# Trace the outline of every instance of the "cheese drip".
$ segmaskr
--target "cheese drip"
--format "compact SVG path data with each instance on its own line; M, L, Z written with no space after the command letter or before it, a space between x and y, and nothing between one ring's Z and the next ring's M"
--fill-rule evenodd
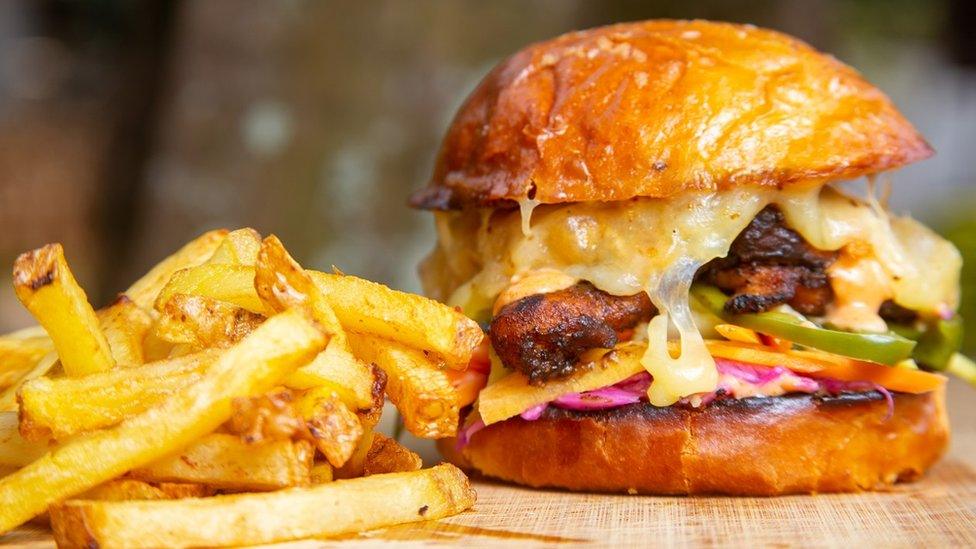
M520 210L498 210L479 216L463 212L435 213L440 238L438 246L422 268L426 292L464 309L469 315L489 313L496 297L511 284L514 277L546 268L559 271L576 280L587 280L606 293L628 296L645 290L661 313L648 326L648 349L643 362L655 378L650 395L652 404L668 405L683 397L713 390L718 376L689 310L688 291L697 268L712 259L726 255L732 241L767 204L776 204L783 212L789 226L801 234L812 246L824 250L839 250L851 243L863 243L888 279L895 302L927 315L957 307L960 258L952 245L908 217L894 217L864 201L849 197L831 187L814 184L783 190L750 188L680 196L669 199L639 199L610 203L528 204ZM667 352L668 340L679 344L680 355L674 358ZM532 213L531 226L519 213ZM856 297L856 288L846 293Z

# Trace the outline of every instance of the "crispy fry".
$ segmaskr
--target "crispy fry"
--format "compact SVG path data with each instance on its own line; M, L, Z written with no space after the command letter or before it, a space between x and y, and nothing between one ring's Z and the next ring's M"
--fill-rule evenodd
M53 369L58 362L58 356L55 352L51 352L43 357L33 368L23 375L15 382L0 393L0 412L17 411L17 395L23 384L31 380L45 375Z
M430 469L405 473L396 473L328 483L306 488L295 488L261 494L245 494L183 500L114 502L70 501L52 508L51 515L57 545L63 548L86 547L165 547L224 546L269 543L303 538L332 536L408 522L441 518L468 509L474 504L475 494L463 473L452 465L442 464ZM267 512L272 509L280 509L286 512ZM322 520L327 509L328 519Z
M0 390L8 387L16 382L27 372L36 366L43 357L54 350L52 342L46 335L21 337L15 333L5 336L0 336Z
M124 478L104 483L80 495L75 499L109 501L151 500L174 499L193 497L203 497L212 495L213 490L202 484L174 483L163 483L155 485L139 480Z
M346 463L355 450L364 430L357 417L341 400L335 393L326 389L312 389L299 400L299 409L316 446L334 467L340 467Z
M43 247L23 254L17 258L14 268L14 288L19 299L45 329L53 342L65 371L69 375L82 375L111 369L114 365L108 341L99 326L98 320L83 289L77 283L66 261L60 244L49 244Z
M317 462L313 464L310 477L312 484L321 484L331 482L334 480L333 467L327 462L323 461L321 462Z
M273 313L259 298L254 286L255 268L250 266L227 264L205 264L176 272L159 294L154 304L155 310L160 311L167 301L175 294L197 295L231 303L255 313L267 315Z
M422 468L422 461L419 455L404 447L394 440L379 433L375 433L370 447L365 457L363 468L363 476L378 474L412 471Z
M21 467L26 465L43 455L48 448L46 443L31 442L22 438L18 430L18 420L16 412L1 412L0 417L0 466Z
M305 422L294 404L295 397L290 390L278 390L261 395L235 398L232 403L232 414L225 428L248 443L258 443L271 440L287 440L307 437Z
M222 229L207 232L187 244L155 266L142 277L128 288L125 292L137 305L146 310L151 309L157 296L172 276L177 271L202 264L210 258L229 232Z
M130 477L150 482L198 483L222 490L249 491L265 491L309 484L314 450L308 441L274 440L256 444L245 443L239 437L229 434L214 433L203 438L182 451L178 455L166 458L130 472Z
M230 303L203 296L180 294L173 294L162 306L156 323L154 332L157 337L170 343L188 345L190 349L197 350L209 347L227 347L239 341L264 321L266 317Z
M143 344L152 322L151 316L124 294L120 294L116 300L109 306L98 311L97 315L101 329L109 343L110 351L117 365L124 366L134 366L144 363Z
M340 468L335 468L333 472L334 478L341 479L348 479L362 477L363 475L366 456L372 446L372 442L376 433L371 429L366 429L359 441L356 448L353 453L344 465Z
M330 346L310 363L288 376L283 383L290 388L299 389L308 389L320 387L327 387L335 391L351 409L364 410L371 408L373 404L373 396L376 380L371 368L351 354L348 350L344 350L330 342Z
M255 230L251 228L245 228L232 231L226 236L207 263L217 264L255 265L261 242L261 235Z
M264 393L285 375L313 357L326 346L328 338L303 310L294 309L271 318L237 345L226 351L208 370L200 381L180 390L156 406L138 415L130 417L112 429L95 432L68 442L17 472L0 480L0 532L6 532L42 512L51 505L118 476L129 470L145 465L185 447L225 422L231 414L231 400L236 397Z
M346 330L383 337L433 354L442 359L447 367L458 369L466 368L474 352L481 342L484 335L479 325L456 310L440 303L417 295L397 291L380 284L350 276L309 271L310 275L333 308Z
M364 335L348 333L349 340L355 354L384 370L387 375L387 394L403 415L405 425L410 432L418 436L428 438L441 438L455 435L459 419L459 393L444 370L432 362L421 352L399 344Z
M115 370L78 378L53 378L40 377L25 383L20 392L21 431L25 437L34 440L50 437L60 440L81 432L114 425L131 415L139 413L177 391L201 379L205 369L219 357L219 352L211 350L196 354L126 369Z
M290 256L278 238L272 235L263 240L257 259L254 281L254 285L259 295L269 308L279 311L292 306L308 306L318 321L333 335L328 349L307 370L314 368L316 372L328 375L322 384L345 394L343 399L357 408L364 408L372 405L371 392L374 380L370 368L352 354L345 332L332 308L306 271Z

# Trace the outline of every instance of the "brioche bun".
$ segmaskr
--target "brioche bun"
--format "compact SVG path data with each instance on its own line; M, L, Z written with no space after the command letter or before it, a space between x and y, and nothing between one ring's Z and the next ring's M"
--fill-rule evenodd
M440 442L445 458L487 476L535 487L551 487L582 491L660 494L722 494L742 496L768 496L799 493L840 492L876 489L920 476L945 452L949 437L943 390L924 394L894 394L894 413L889 419L886 399L878 392L846 394L832 398L803 395L721 400L699 409L673 407L658 408L641 403L599 412L576 412L550 407L536 422L515 418L479 430L460 454L451 448L452 442Z
M474 91L457 114L443 143L431 183L410 199L415 207L446 210L468 207L493 207L528 198L544 203L626 200L635 197L664 198L691 191L710 191L742 186L783 186L848 178L891 169L931 156L931 148L885 96L851 68L789 36L749 26L701 21L654 20L621 24L572 33L525 48L493 69Z

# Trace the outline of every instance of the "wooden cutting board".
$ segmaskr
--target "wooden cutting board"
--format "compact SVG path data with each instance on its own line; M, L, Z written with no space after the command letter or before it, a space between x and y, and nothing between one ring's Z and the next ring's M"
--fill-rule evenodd
M402 546L441 545L530 547L547 545L564 547L582 545L590 547L653 546L833 546L976 547L976 391L955 381L949 387L949 410L954 436L949 454L922 480L879 493L758 498L610 496L531 490L476 480L479 497L475 510L441 521L400 526L338 540L293 542L275 547L370 546L382 543ZM0 545L39 548L54 547L49 531L33 527L25 527L0 538Z

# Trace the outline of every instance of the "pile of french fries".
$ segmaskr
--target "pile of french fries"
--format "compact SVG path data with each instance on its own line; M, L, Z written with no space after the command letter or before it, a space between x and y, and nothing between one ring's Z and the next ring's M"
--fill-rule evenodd
M107 307L95 311L72 274L58 243L20 255L14 267L15 294L41 325L0 337L0 535L30 520L49 520L59 547L173 547L241 545L340 535L401 523L445 517L472 507L476 496L462 472L447 463L423 470L419 456L374 430L386 396L396 405L408 430L423 438L453 437L458 425L459 390L451 383L450 370L464 370L484 336L477 324L446 305L354 277L303 270L274 235L263 239L252 229L207 232L158 264Z

